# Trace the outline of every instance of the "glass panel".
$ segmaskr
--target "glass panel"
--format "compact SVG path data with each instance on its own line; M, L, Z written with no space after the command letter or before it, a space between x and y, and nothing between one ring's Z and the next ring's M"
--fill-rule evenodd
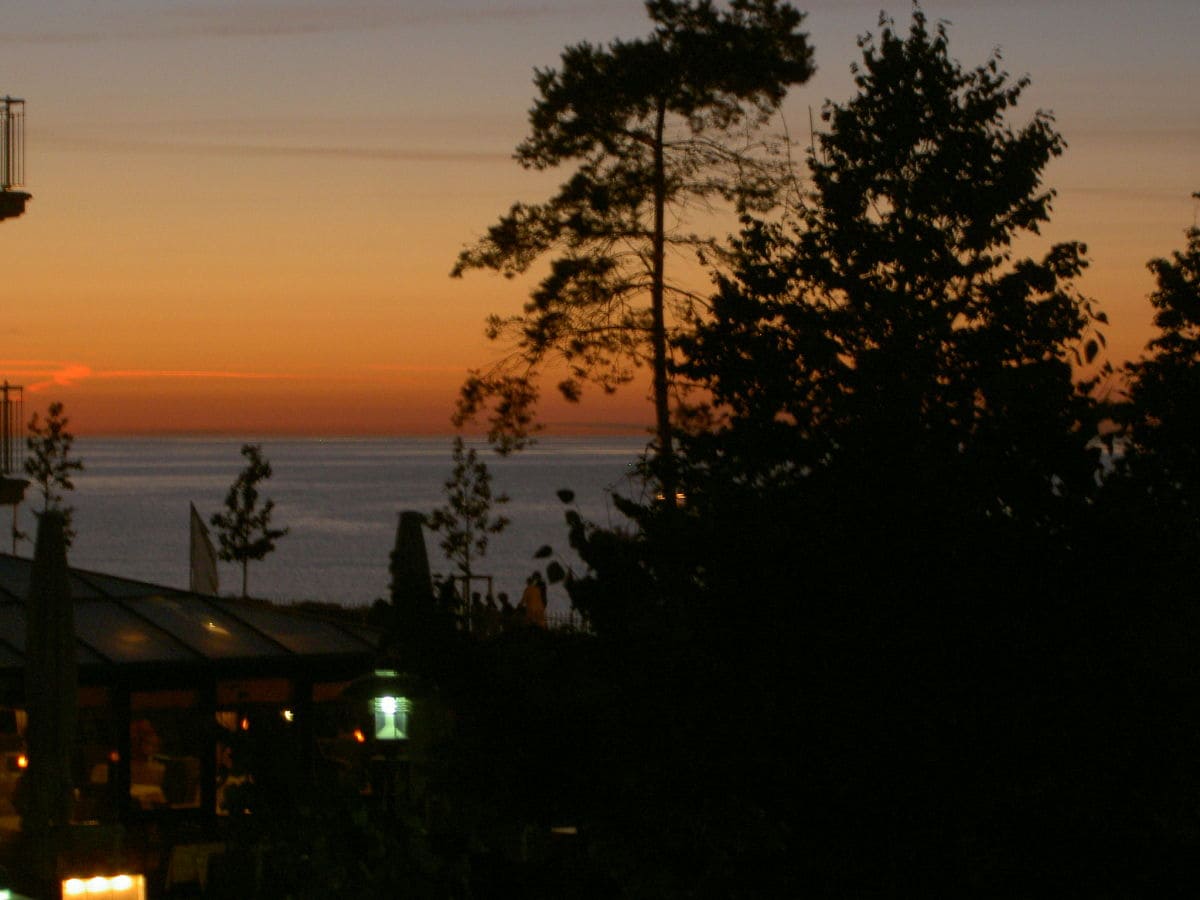
M312 707L312 730L316 745L315 767L317 777L321 783L337 787L348 792L362 792L369 788L368 766L370 755L366 742L366 717L360 714L368 708L362 703L361 709L343 700L333 699L328 702L315 702Z
M23 600L28 594L31 565L29 560L24 560L13 557L0 557L0 584L5 592L17 600Z
M241 704L274 704L282 708L292 702L293 688L291 681L284 678L267 678L265 679L248 679L233 681L218 681L217 686L217 705L222 708L234 708Z
M23 773L26 761L24 750L24 736L26 717L24 709L0 708L0 836L6 837L19 831L20 821L15 802L15 793L18 781Z
M0 643L0 668L16 668L23 667L24 663L24 657L10 649L6 646Z
M286 656L286 651L214 606L194 596L176 597L156 596L142 599L127 599L123 603L210 658L255 658L267 656Z
M105 660L89 648L79 644L77 647L77 662L81 665L91 665L104 664ZM77 627L77 638L83 638L86 636L80 635Z
M222 601L217 604L234 616L246 622L295 653L309 655L349 653L364 653L374 649L373 645L354 637L332 624L292 613L260 607Z
M78 601L105 599L104 593L98 590L92 585L79 576L78 573L71 572L70 577L70 587L72 599Z
M87 582L86 590L89 594L121 599L143 597L154 595L187 596L184 592L158 585L92 572L74 572L75 580Z
M378 647L382 639L382 632L367 625L349 622L339 623L340 627L350 632L361 640L373 647Z
M131 694L130 753L130 795L136 807L146 810L164 808L194 808L200 805L201 756L206 745L203 718L198 712L199 696L197 691L176 690L172 691L136 692Z
M23 654L25 647L25 618L23 608L14 604L10 605L0 604L0 634L4 637L5 643L15 649L16 655L8 646L0 645L0 667L17 666L24 666L24 657L17 654ZM104 661L84 645L78 645L77 650L77 661L81 664L98 664ZM76 611L76 628L78 637L86 643L89 638L88 632L80 625L78 613Z
M93 686L81 686L78 691L78 712L74 778L75 786L75 800L71 820L76 824L94 824L115 821L117 817L117 805L113 787L116 781L115 770L119 758L116 749L113 714L107 689Z
M25 630L26 622L23 607L13 604L0 605L0 631L3 635L6 642L11 645L19 652L23 652L25 645Z
M218 685L219 708L216 713L217 734L216 813L223 816L244 809L245 786L252 783L302 784L306 777L306 749L300 740L297 708L289 701L279 702L281 688L291 697L291 684L284 679L263 679L243 682L225 682Z
M181 645L155 626L138 618L116 604L107 602L83 602L75 604L75 621L78 635L115 663L166 661L183 661L196 659L198 654Z

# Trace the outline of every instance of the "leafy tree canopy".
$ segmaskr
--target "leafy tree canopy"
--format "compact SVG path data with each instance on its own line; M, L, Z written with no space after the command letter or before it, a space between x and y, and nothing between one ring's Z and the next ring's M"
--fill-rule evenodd
M1154 322L1159 334L1148 343L1150 354L1126 367L1130 382L1129 402L1124 410L1131 444L1128 448L1136 474L1155 482L1157 490L1190 510L1194 520L1200 512L1200 330L1200 229L1193 227L1186 231L1186 247L1169 258L1154 258L1148 265L1158 284L1150 298L1155 311Z
M744 485L758 480L802 482L814 474L851 473L872 492L900 487L905 505L922 496L959 497L985 515L1038 517L1065 495L1082 496L1092 488L1095 459L1084 447L1095 434L1096 405L1074 379L1073 365L1092 362L1104 340L1096 325L1107 320L1071 284L1086 265L1082 243L1056 243L1040 259L1018 256L1013 244L1048 221L1053 192L1042 187L1043 169L1065 146L1048 113L1039 111L1020 129L1008 121L1029 79L1009 79L996 56L970 70L949 55L947 31L916 10L907 36L883 17L878 37L861 38L862 63L853 67L858 94L847 103L827 103L821 117L829 125L809 159L813 189L778 222L748 216L733 253L733 270L720 280L711 321L698 322L681 371L713 392L712 424L725 430L694 440L690 452Z
M540 94L530 114L530 135L516 150L516 160L527 169L549 169L572 163L576 168L551 199L541 204L516 203L478 243L461 252L452 274L483 267L513 278L549 254L549 269L519 316L490 318L488 336L513 340L515 352L491 371L473 371L464 385L456 418L459 424L488 408L491 438L503 452L522 446L535 427L536 377L544 361L560 359L569 372L558 388L573 401L589 380L609 392L631 379L638 364L652 363L660 453L670 455L667 363L670 341L667 305L686 309L696 297L666 279L665 262L669 249L711 247L711 239L667 223L666 210L682 221L689 207L718 197L746 208L772 202L775 185L769 169L751 151L750 132L768 118L790 85L805 81L812 72L811 49L799 27L803 16L788 4L770 0L736 0L722 11L708 1L651 0L646 7L655 29L646 39L612 41L606 48L583 42L565 49L560 68L538 69L534 80Z

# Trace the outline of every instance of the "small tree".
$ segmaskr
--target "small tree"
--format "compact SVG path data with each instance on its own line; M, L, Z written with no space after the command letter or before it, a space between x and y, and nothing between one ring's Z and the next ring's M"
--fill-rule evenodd
M64 504L63 492L73 490L72 473L84 470L83 462L70 458L74 435L66 429L70 419L62 415L64 406L61 402L50 403L44 424L36 412L29 420L26 442L28 456L24 464L26 473L37 486L42 496L42 508L38 515L51 510L60 511L63 516L65 545L69 547L75 534L71 526L73 507Z
M289 528L273 529L269 526L275 502L269 499L259 508L258 484L272 476L271 464L263 457L260 445L247 444L242 446L241 453L247 460L247 465L231 486L225 501L226 511L212 515L210 522L217 530L220 547L219 558L225 561L241 563L242 569L242 596L247 597L248 561L260 560L275 549L275 541L289 533Z
M714 241L681 225L693 209L707 210L715 199L744 208L773 203L776 186L752 133L769 119L790 86L805 81L812 72L811 49L800 27L803 14L778 0L735 0L723 11L707 0L651 0L645 5L655 29L646 39L613 42L605 48L582 42L563 51L561 68L536 71L539 96L530 114L530 134L514 154L523 167L537 171L573 165L576 169L550 201L533 205L518 203L474 246L462 251L452 274L483 267L511 277L526 271L537 259L550 255L550 269L519 316L490 319L489 336L514 338L517 353L490 373L474 372L463 387L458 416L467 419L494 400L490 435L501 450L520 446L531 428L537 371L546 360L557 358L567 365L569 375L558 387L567 400L577 400L585 381L610 391L631 379L633 367L648 362L652 369L659 469L667 483L672 479L668 370L674 336L671 315L689 310L696 297L666 275L668 256L689 248L704 253Z
M473 560L486 555L490 535L501 533L509 525L509 519L492 513L493 506L510 502L506 494L493 494L491 473L486 464L479 460L475 448L467 449L461 437L456 437L453 446L454 467L451 476L444 484L447 501L446 505L433 511L426 520L431 531L443 533L440 546L448 561L455 565L467 584L465 592L468 596Z

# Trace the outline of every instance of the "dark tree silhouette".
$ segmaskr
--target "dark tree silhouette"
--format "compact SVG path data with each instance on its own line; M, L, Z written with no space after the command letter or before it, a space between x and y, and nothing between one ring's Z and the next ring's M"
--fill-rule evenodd
M1071 363L1092 362L1103 340L1096 323L1107 321L1071 286L1086 264L1081 243L1057 243L1040 259L1016 257L1013 244L1048 220L1053 192L1040 187L1043 169L1064 147L1049 114L1039 111L1018 131L1008 121L1029 79L1009 79L995 56L976 69L966 69L949 56L945 27L930 29L918 9L906 38L883 18L879 38L862 40L863 62L854 68L858 96L844 104L827 104L821 117L830 125L809 161L813 190L783 224L750 219L734 251L733 273L721 279L711 321L698 323L683 372L713 391L727 475L750 485L758 478L800 482L822 472L854 472L881 499L902 483L905 504L927 492L973 504L977 515L1036 520L1094 488L1095 454L1084 450L1094 436L1097 414L1086 385L1075 384Z
M1154 323L1160 333L1147 344L1150 354L1128 365L1129 402L1124 409L1130 443L1127 450L1136 477L1165 504L1176 506L1190 522L1193 535L1200 536L1200 229L1193 227L1186 231L1186 249L1174 252L1171 258L1156 258L1148 264L1158 284L1150 299L1155 310Z
M75 535L72 525L73 507L64 504L63 492L73 490L72 473L84 470L83 462L70 457L75 435L66 429L70 420L62 414L64 407L60 401L49 405L44 423L35 412L29 421L26 442L28 455L24 464L26 473L37 486L42 496L42 514L51 510L61 511L63 519L63 534L65 545L69 548Z
M271 464L263 457L261 445L245 444L240 451L248 462L230 488L225 501L225 511L211 515L210 523L217 529L219 544L219 558L225 561L240 563L242 568L242 596L247 597L248 563L252 560L260 560L275 549L275 541L288 534L289 528L275 529L269 527L275 501L268 499L259 507L259 484L272 476Z
M737 0L721 11L710 2L652 0L645 5L655 28L648 38L596 46L585 42L565 49L560 68L536 71L539 96L530 114L530 135L516 150L516 160L527 169L576 168L554 196L543 204L517 204L475 245L462 252L452 274L485 267L513 278L549 254L551 270L532 294L522 315L489 320L488 336L515 338L516 353L489 372L474 371L464 385L458 411L460 423L493 403L489 434L503 451L521 446L531 433L538 367L556 356L567 363L568 376L559 386L564 396L575 401L587 380L610 392L631 379L634 367L648 361L652 367L659 459L667 464L671 456L668 366L673 334L669 311L687 310L695 297L667 278L667 259L672 250L712 247L711 239L669 223L685 220L688 209L721 198L745 207L773 199L768 170L752 152L749 133L767 120L791 85L805 81L812 71L810 46L799 28L803 16L788 4L770 0Z
M1041 187L1042 171L1063 146L1048 114L1035 113L1023 128L1008 124L1027 80L1010 80L994 59L968 70L949 55L947 34L917 11L906 35L885 19L876 38L864 38L855 98L825 108L828 130L810 164L812 192L780 218L748 217L708 317L682 342L680 376L712 392L708 429L680 436L681 508L617 502L635 521L632 535L571 520L572 543L590 569L567 589L620 659L622 714L654 737L654 761L621 771L645 806L671 811L651 828L596 829L630 871L669 871L684 884L701 864L713 895L886 894L901 883L921 893L974 893L983 884L1022 894L1030 878L1096 879L1097 843L1110 838L1094 825L1124 753L1138 745L1109 733L1104 695L1122 676L1094 677L1116 654L1117 617L1098 614L1102 574L1078 524L1095 507L1099 409L1072 366L1097 361L1103 317L1071 285L1084 266L1084 247L1059 243L1038 260L1018 254L1014 243L1047 221L1052 194ZM1149 819L1104 820L1123 841Z

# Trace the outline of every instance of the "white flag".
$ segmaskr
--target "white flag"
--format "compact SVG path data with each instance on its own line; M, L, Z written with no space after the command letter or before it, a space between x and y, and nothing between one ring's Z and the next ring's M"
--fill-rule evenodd
M217 558L207 529L194 504L190 504L190 590L196 594L218 595L218 581Z

